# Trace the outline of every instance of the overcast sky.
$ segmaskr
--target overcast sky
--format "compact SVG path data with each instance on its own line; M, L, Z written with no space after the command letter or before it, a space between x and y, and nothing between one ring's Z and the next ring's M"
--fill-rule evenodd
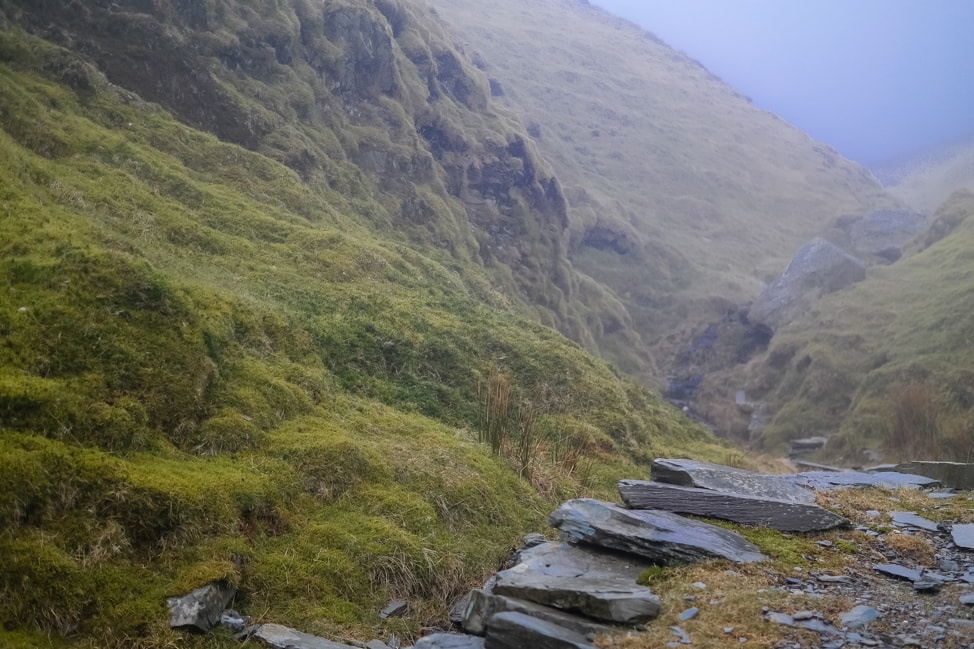
M949 141L974 135L974 0L589 0L594 4L634 21L675 48L684 51L766 110L770 110L849 157L865 164L879 163Z

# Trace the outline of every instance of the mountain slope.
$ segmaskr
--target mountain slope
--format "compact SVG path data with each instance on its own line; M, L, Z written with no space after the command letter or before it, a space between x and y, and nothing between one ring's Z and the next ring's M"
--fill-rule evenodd
M632 25L586 3L573 0L499 0L490 4L468 0L431 0L443 21L458 29L477 62L491 78L495 97L518 113L563 183L571 206L570 257L577 268L614 290L642 339L655 350L662 374L671 370L677 352L729 309L753 299L804 243L843 216L859 216L870 209L895 204L867 171L772 115L758 109L694 61ZM602 353L630 371L647 373L605 326L598 340Z
M729 449L577 345L524 315L571 323L571 299L553 297L536 309L528 295L559 285L575 291L558 244L564 216L555 179L502 113L470 108L462 100L418 101L392 87L421 69L391 41L402 5L349 2L225 2L17 3L0 1L0 468L0 643L6 647L237 646L227 631L204 637L178 635L166 626L165 599L219 578L237 584L241 611L331 637L371 637L376 627L410 638L430 621L443 620L449 599L493 572L522 533L537 528L555 499L577 494L610 495L618 478L644 475L646 463L661 453L725 460ZM357 43L387 43L386 57L370 59L392 84L375 94L334 96ZM301 56L324 56L321 79L271 45L287 35L321 39ZM462 84L486 83L476 72L424 76L426 92L463 94ZM444 47L435 26L416 20L399 35L416 52ZM413 611L406 619L380 621L376 613L392 597L409 597ZM326 38L325 24L343 20L341 45ZM433 58L438 71L451 63L449 48Z
M964 189L974 192L974 141L969 140L956 143L922 155L913 157L907 161L882 167L876 171L887 185L889 191L907 205L927 213L933 213L952 193Z

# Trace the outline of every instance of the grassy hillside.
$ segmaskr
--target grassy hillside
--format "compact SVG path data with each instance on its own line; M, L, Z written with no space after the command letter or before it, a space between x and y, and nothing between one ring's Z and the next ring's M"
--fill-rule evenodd
M749 369L749 395L767 401L776 415L763 440L768 447L779 450L788 438L835 433L823 456L853 463L869 462L862 449L880 451L886 460L925 459L974 460L974 322L969 315L974 311L974 194L959 191L934 214L929 231L914 251L895 264L870 269L866 281L820 300L805 317L780 329L765 357Z
M5 647L83 647L236 646L227 632L200 638L173 633L166 626L165 599L222 577L241 587L236 608L263 621L275 621L334 638L372 638L377 627L411 638L424 626L443 620L448 600L494 571L523 533L538 529L555 500L578 494L610 495L618 477L644 477L646 463L659 454L741 460L700 429L557 333L519 315L528 303L513 274L525 265L484 261L480 253L492 240L468 224L463 209L438 188L448 170L421 139L409 146L376 137L381 149L428 165L427 181L397 194L388 185L397 175L372 173L365 163L391 159L378 154L355 159L342 147L325 154L336 131L270 118L271 132L307 139L313 163L304 168L287 157L292 145L271 146L274 137L236 143L233 129L251 124L232 111L179 116L108 80L86 59L19 30L12 19L31 21L4 1L0 21L0 395L0 643ZM495 196L529 230L549 216L529 179ZM465 154L511 170L535 157L486 153L470 138ZM57 32L58 13L49 30L58 41L70 35L97 61L97 39L85 40L82 14L70 34ZM412 610L405 619L379 621L377 613L391 597L408 597ZM214 68L197 89L221 75L235 76L238 86L220 85L227 97L256 80L244 71ZM369 132L363 119L340 135L363 142ZM410 226L399 221L410 204L427 216ZM322 120L346 118L326 101L317 107ZM378 100L390 116L409 103ZM365 13L388 34L393 27L368 8ZM439 231L444 249L415 233ZM220 124L222 140L206 130L205 118ZM178 23L158 38L179 35Z
M877 170L890 192L906 204L925 213L932 213L954 192L963 189L974 192L974 141L968 140L917 156L898 164L891 164Z
M474 58L491 79L495 97L517 113L562 181L572 209L569 256L578 269L611 288L625 307L628 320L601 330L598 340L602 353L634 373L643 370L615 335L628 321L655 353L662 374L669 370L678 350L734 305L752 300L783 269L795 251L841 216L856 216L893 201L868 172L769 113L761 111L698 64L637 27L579 0L501 0L485 3L474 0L430 0L444 21L458 29Z

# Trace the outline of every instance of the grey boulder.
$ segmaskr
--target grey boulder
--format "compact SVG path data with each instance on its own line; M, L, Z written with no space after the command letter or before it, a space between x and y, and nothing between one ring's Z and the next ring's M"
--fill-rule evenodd
M736 533L705 523L684 518L669 512L656 510L629 510L616 505L589 499L579 499L566 502L549 517L549 523L561 531L564 538L572 542L589 544L642 557L654 563L669 564L724 559L739 563L757 562L767 559L757 547Z
M588 638L614 631L612 627L581 616L571 614L555 608L480 590L475 590L470 593L469 602L464 615L462 625L465 632L477 635L484 635L493 616L505 612L516 612L553 623Z
M226 610L236 593L236 588L227 582L220 580L194 590L183 597L167 599L167 603L170 608L170 628L205 632L220 623L222 613Z
M698 515L746 524L763 526L782 531L804 532L826 530L849 525L849 521L815 504L780 500L743 494L729 493L648 481L622 480L619 484L619 491L624 502L630 509L657 509L676 513Z
M637 584L638 576L651 564L634 557L612 556L587 548L558 543L546 543L523 551L520 556L520 563L499 573L492 592L498 595L525 600L543 605L574 612L611 623L632 624L644 622L657 617L660 607L659 598L648 588Z
M589 642L585 637L550 622L514 612L506 612L495 615L490 621L485 642L485 649L523 649L527 647L534 649L595 649L594 645Z

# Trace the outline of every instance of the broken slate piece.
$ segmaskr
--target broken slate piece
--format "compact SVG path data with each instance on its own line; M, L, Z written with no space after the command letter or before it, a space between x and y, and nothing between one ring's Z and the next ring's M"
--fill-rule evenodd
M894 525L900 527L910 527L932 532L939 532L939 527L937 523L911 512L894 511L890 513L891 518Z
M974 464L939 461L914 461L897 465L893 471L916 474L933 478L940 482L943 487L964 490L974 489Z
M677 637L679 644L692 644L692 640L682 628L678 626L671 626L670 629L671 634Z
M581 542L640 556L656 563L667 564L692 562L713 559L725 559L738 563L758 562L767 559L757 547L736 533L708 524L680 517L669 512L654 510L628 510L616 505L589 499L577 499L565 503L549 516L549 523L562 532L563 538L572 542Z
M649 588L636 584L638 577L651 563L635 557L609 555L590 548L558 543L546 543L520 552L520 563L498 574L493 593L570 611L612 623L634 624L651 620L659 614L660 600Z
M688 620L693 619L697 616L699 612L699 608L693 607L682 612L679 617L679 621L684 621Z
M399 599L391 601L379 614L379 617L383 619L394 617L402 617L408 610L408 601Z
M849 521L813 503L786 501L744 494L727 493L705 489L638 480L621 480L618 486L623 501L630 509L654 509L683 514L689 514L772 528L781 531L804 532L826 530L849 525Z
M854 471L843 471L839 472L809 472L791 475L795 484L811 489L830 491L840 488L859 487L878 487L894 489L901 487L934 487L939 486L939 482L935 479L904 473L890 472L865 473Z
M458 634L446 633L437 633L425 636L419 640L413 645L413 649L484 649L484 639L481 637Z
M581 616L571 614L561 610L527 601L504 596L480 590L475 590L470 593L468 606L463 617L463 628L468 633L479 635L486 633L489 621L495 614L505 612L516 612L550 622L589 638L614 631L612 627Z
M840 624L843 628L850 629L857 629L879 618L880 616L879 611L869 606L863 605L857 605L850 610L841 614L840 619Z
M276 649L356 649L348 645L337 643L278 624L267 623L259 626L251 632L249 638L255 638Z
M911 569L898 564L878 564L874 566L874 570L893 577L913 582L917 581L921 576L921 570Z
M515 612L505 612L495 615L489 622L485 643L485 649L522 649L527 646L536 649L596 649L585 637L552 623Z
M807 490L795 485L790 476L774 476L756 473L731 467L685 459L657 459L652 463L651 474L653 481L688 487L695 487L733 494L745 495L791 502L815 503L815 496Z
M967 592L960 595L959 602L964 605L970 606L974 606L974 592Z
M952 538L955 545L961 548L974 550L974 524L960 524L952 526Z
M223 612L229 605L236 593L236 588L224 580L218 580L208 585L194 590L189 594L179 598L168 598L167 603L171 610L170 621L171 628L202 632L206 632L219 623Z

